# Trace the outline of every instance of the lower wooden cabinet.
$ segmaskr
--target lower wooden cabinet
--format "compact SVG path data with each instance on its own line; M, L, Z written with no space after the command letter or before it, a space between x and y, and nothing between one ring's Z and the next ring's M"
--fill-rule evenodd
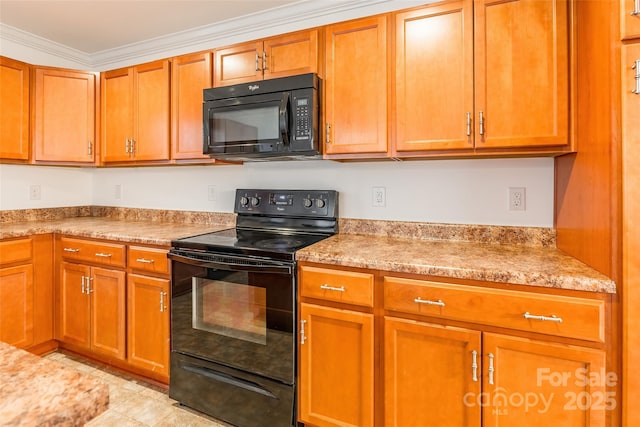
M34 303L33 298L34 294L33 265L29 264L11 267L0 268L0 341L22 348L27 347L33 343L33 309Z
M374 331L372 314L302 303L300 313L301 324L304 329L300 343L299 420L315 426L372 426L374 417Z
M103 355L118 359L125 359L126 354L125 339L125 272L121 271L64 262L61 267L60 296L60 322L58 339L63 342L70 343Z
M169 376L169 340L170 316L169 305L170 301L169 294L170 280L145 276L129 273L127 283L127 319L128 323L127 334L128 349L127 354L128 362L135 366L164 375Z

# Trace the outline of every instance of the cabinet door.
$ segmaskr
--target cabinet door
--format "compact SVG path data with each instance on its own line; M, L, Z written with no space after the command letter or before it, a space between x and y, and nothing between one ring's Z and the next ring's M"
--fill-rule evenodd
M640 3L636 0L621 0L621 27L622 38L625 39L640 38Z
M475 2L475 103L476 109L475 144L477 148L555 146L568 144L569 93L568 84L568 2L564 0L518 0L506 2L480 0Z
M472 0L465 0L442 3L395 15L396 31L395 68L396 72L395 99L396 151L411 151L473 148L472 122L473 108L473 13Z
M35 161L88 162L94 162L95 130L95 74L52 69L35 69L35 96L34 133Z
M606 384L614 385L617 379L609 377L605 370L605 351L560 344L539 342L523 338L486 333L483 337L484 355L483 395L466 401L483 407L484 424L498 427L503 426L535 427L548 425L577 426L604 426L606 411L615 409L617 404L615 393L607 394Z
M129 274L128 279L128 288L127 292L128 312L127 320L128 324L128 361L133 365L165 375L169 375L169 351L170 347L169 338L169 280Z
M90 277L90 267L82 265L62 262L61 269L59 295L60 311L59 318L58 339L65 342L87 348L90 348L90 298L86 291L86 278Z
M373 380L374 374L373 315L369 314L302 303L300 317L304 329L305 341L300 343L300 379L299 384L300 420L319 427L326 426L373 426Z
M133 156L136 161L147 160L169 160L170 128L170 94L169 61L163 60L135 67L133 76L134 82L134 92L133 103L134 109L133 120Z
M102 146L101 157L103 162L125 161L130 159L130 140L133 136L132 125L133 120L132 77L130 69L120 69L102 73L101 80L101 87L102 109L101 114L102 138L101 142Z
M29 65L24 63L0 56L0 101L0 158L6 159L29 160Z
M640 73L640 43L622 45L622 65L623 69L622 100L623 180L623 252L623 318L622 322L624 330L623 355L624 401L622 405L627 426L640 425L640 412L636 406L640 399L640 378L635 367L635 361L640 360L640 303L640 232L640 225L637 221L640 210L640 189L637 185L640 181L640 128L639 124L640 110L640 82L635 76ZM631 68L633 64L637 64L635 69Z
M465 404L466 396L480 396L481 348L481 333L477 331L429 324L408 320L385 317L384 325L384 378L385 426L390 427L416 426L420 425L480 427L481 423L481 412L479 407Z
M379 16L327 26L325 30L326 46L326 70L324 83L325 111L325 130L321 133L325 140L325 154L375 153L387 153L387 95L388 91L387 68L387 16Z
M33 311L34 297L33 264L19 266L0 269L0 341L23 348L33 344L33 323L34 315Z
M125 333L125 272L93 267L88 287L88 292L91 298L91 338L92 350L119 359L125 359Z
M215 58L214 85L216 87L255 81L263 79L263 42L257 41L215 50L214 54Z
M268 39L264 41L264 50L263 54L267 56L264 62L264 78L275 78L308 73L318 72L318 29L304 31Z
M212 86L212 75L211 52L176 57L172 61L172 84L171 88L172 122L171 131L172 129L171 150L173 159L201 159L210 157L203 154L203 113L202 109L203 97L203 90Z

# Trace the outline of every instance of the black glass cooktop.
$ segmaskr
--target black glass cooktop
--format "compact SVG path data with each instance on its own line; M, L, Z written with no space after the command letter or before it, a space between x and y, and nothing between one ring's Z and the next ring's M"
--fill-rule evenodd
M239 254L282 259L293 260L295 251L329 237L325 234L288 233L271 231L244 230L235 228L178 239L172 242L173 248L182 249L193 249L215 253Z

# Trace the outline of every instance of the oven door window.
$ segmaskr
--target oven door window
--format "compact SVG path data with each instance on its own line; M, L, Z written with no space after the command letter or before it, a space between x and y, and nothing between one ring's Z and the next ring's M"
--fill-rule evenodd
M174 262L172 266L172 311L171 322L172 350L289 383L294 379L294 330L295 321L294 278L293 274L237 271L200 267Z

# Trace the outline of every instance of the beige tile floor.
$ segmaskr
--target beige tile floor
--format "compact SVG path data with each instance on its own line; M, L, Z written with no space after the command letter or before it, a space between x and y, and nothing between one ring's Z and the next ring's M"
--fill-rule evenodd
M90 362L58 352L54 352L45 357L82 372L96 377L108 384L110 401L109 409L85 425L89 427L142 427L146 426L163 427L179 426L184 427L227 427L228 425L214 420L180 405L174 400L169 398L167 391L158 387L130 377L111 369L98 366Z

